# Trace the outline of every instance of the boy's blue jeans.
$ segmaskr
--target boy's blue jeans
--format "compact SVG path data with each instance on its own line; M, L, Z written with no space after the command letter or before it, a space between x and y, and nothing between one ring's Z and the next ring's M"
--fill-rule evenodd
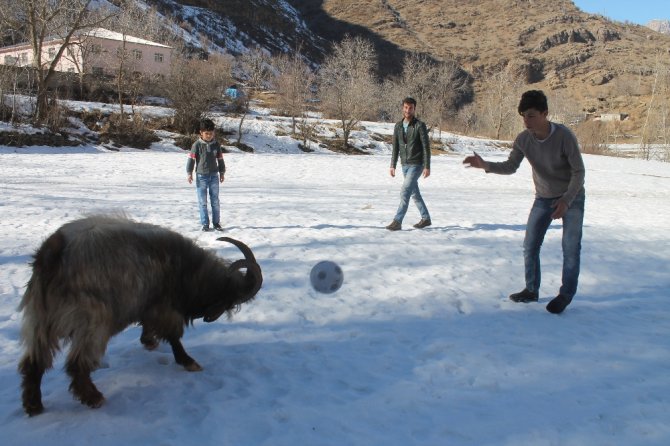
M580 268L580 257L585 197L583 189L575 198L563 218L562 248L563 254L562 284L559 291L560 294L571 299L576 293ZM552 204L556 199L536 198L528 218L524 243L524 256L526 288L532 292L539 292L541 280L540 261L540 250L545 234L551 223L551 215L554 211Z
M420 213L422 219L430 219L429 213L421 195L418 184L418 180L423 172L423 164L417 165L403 165L402 170L404 177L404 181L401 189L400 198L400 203L394 220L402 223L403 220L408 209L410 196L412 197Z
M209 191L210 202L212 210L212 223L215 225L220 224L219 184L219 176L218 172L213 174L196 174L196 188L198 199L200 223L204 226L209 226L209 219L207 205L207 196Z

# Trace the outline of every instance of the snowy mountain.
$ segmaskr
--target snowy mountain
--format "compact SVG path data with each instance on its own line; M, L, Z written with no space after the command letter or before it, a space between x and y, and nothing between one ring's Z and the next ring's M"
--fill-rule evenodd
M179 25L182 37L191 45L200 47L205 40L208 45L207 51L231 53L236 56L254 48L261 48L272 54L283 53L299 50L312 59L322 57L327 43L308 28L301 16L286 0L228 0L224 1L192 0L183 1L173 0L144 0L146 4L154 7L163 15Z

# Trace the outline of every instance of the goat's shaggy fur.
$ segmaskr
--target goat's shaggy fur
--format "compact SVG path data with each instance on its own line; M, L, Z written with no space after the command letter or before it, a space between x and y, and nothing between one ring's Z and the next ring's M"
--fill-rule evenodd
M21 335L26 351L18 366L22 376L23 406L27 414L36 415L43 411L40 386L45 370L51 368L62 341L68 342L70 346L65 368L71 379L70 390L82 403L94 408L101 406L105 399L92 382L90 376L104 354L109 339L131 324L142 324L141 342L149 349L155 348L161 339L170 343L176 362L190 371L202 370L200 365L186 353L180 341L185 327L199 317L210 323L226 312L230 313L255 296L262 284L261 270L250 249L241 242L225 237L217 239L235 244L244 254L245 259L230 263L199 247L192 241L170 230L117 217L94 216L67 223L46 239L34 255L33 272L20 305L23 315ZM246 274L239 271L246 268Z

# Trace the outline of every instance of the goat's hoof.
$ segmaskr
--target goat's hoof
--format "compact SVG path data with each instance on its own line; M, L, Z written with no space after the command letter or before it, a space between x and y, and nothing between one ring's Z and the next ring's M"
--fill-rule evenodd
M104 396L101 393L97 392L97 394L91 394L86 396L82 396L80 399L81 403L93 409L100 408L103 404L105 400Z
M94 409L100 408L103 404L106 398L102 397L100 399L96 401L92 401L86 404L91 408Z
M202 371L203 369L197 362L193 361L193 362L184 366L184 367L187 371L192 372Z
M159 346L159 342L158 341L154 339L153 341L146 341L142 340L142 343L145 349L149 351L153 351L154 350Z
M29 404L24 403L24 409L27 415L31 417L37 415L41 414L44 410L44 407L41 402L37 402L39 403L27 403Z

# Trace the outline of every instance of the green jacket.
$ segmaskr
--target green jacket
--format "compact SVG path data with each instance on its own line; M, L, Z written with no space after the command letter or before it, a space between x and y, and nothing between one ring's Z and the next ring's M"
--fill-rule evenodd
M430 159L431 155L430 148L430 143L427 130L425 123L415 118L408 125L407 135L404 135L403 120L397 122L394 129L391 167L395 169L399 157L402 165L417 165L422 164L425 169L430 169Z

